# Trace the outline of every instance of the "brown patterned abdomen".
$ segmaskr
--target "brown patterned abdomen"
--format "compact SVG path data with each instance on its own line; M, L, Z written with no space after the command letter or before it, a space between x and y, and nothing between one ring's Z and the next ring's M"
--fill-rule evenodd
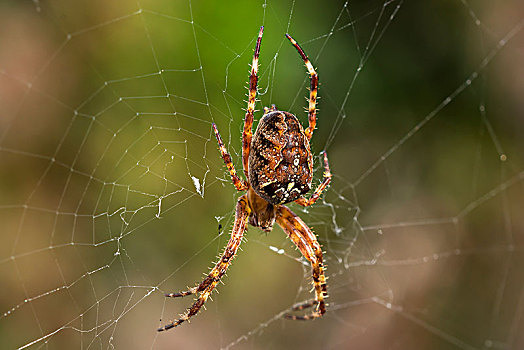
M271 111L263 116L253 136L249 157L249 182L258 195L272 204L284 204L295 200L311 189L313 160L308 140L305 136L303 128L296 117L290 113L282 111Z

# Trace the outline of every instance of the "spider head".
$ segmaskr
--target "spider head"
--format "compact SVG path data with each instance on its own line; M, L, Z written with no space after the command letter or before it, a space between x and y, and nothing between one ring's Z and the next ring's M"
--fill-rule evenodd
M274 210L274 206L270 204L272 210L267 210L259 212L252 212L249 218L249 223L253 226L261 228L264 232L269 232L272 230L275 219Z
M248 201L251 211L248 219L250 224L255 227L259 227L266 232L270 232L272 229L275 221L276 215L276 207L262 198L251 188L248 191Z

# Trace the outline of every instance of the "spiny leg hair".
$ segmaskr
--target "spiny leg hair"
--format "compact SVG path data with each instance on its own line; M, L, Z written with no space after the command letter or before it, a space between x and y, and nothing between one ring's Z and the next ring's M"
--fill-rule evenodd
M312 276L315 293L315 299L309 302L300 304L291 310L298 311L312 306L317 305L316 310L309 314L305 315L293 315L289 314L285 315L286 318L294 320L308 320L320 317L326 312L325 298L327 298L327 287L321 247L312 231L300 218L284 205L280 205L277 210L277 223L282 228L297 247L305 258L312 264Z
M326 189L330 182L332 177L330 170L328 161L327 152L324 151L323 153L324 171L323 180L316 189L312 195L309 199L302 197L299 198L294 202L300 205L306 207L310 206L316 202L320 197L323 191Z
M308 117L309 125L307 129L306 127L305 133L309 141L313 134L316 124L316 105L318 89L318 75L310 61L305 53L298 43L288 34L285 34L286 38L290 40L291 44L296 48L299 54L303 60L310 75L310 92L308 110Z
M244 191L248 189L248 184L238 176L230 155L227 150L222 140L218 130L214 122L212 125L219 147L222 157L229 171L234 185L238 191Z
M252 128L254 117L256 99L257 93L258 71L258 63L262 36L264 27L262 26L260 29L257 40L251 68L249 82L248 103L245 117L242 140L242 145L243 149L242 153L243 157L243 168L246 178L249 178L248 171L249 156L252 136Z
M170 322L166 325L158 329L158 331L165 331L178 326L198 313L214 289L226 272L240 245L247 225L247 220L250 210L247 201L247 196L243 195L239 199L237 203L235 215L235 220L230 239L227 244L221 257L209 274L198 286L183 292L166 294L166 297L179 297L194 294L198 292L200 293L198 297L191 307L178 319Z

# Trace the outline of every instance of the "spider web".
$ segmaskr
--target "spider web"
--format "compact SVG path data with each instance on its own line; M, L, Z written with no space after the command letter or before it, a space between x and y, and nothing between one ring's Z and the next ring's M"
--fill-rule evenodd
M430 4L397 0L350 2L241 1L233 3L184 1L31 1L0 4L0 155L1 285L0 342L2 349L195 348L511 349L524 346L523 208L524 198L523 106L524 11L519 1L496 3L460 0ZM198 282L227 242L237 196L217 149L210 123L216 123L239 171L248 66L260 24L265 26L261 52L259 109L272 103L297 115L305 126L308 77L299 56L283 35L290 32L308 53L320 76L318 127L312 141L318 183L323 175L318 156L323 149L328 152L334 178L325 196L311 208L292 207L315 231L324 247L330 296L327 316L313 322L291 322L281 318L296 303L312 298L310 267L278 227L267 235L252 227L218 292L191 324L160 334L155 329L184 311L192 299L166 299L162 294L181 290Z

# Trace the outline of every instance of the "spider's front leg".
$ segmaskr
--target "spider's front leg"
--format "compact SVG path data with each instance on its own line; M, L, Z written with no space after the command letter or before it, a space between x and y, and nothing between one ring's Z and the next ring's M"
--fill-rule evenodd
M248 205L247 195L243 195L239 199L237 203L235 215L235 220L230 239L221 257L209 274L199 285L184 292L166 294L166 297L179 297L193 294L200 293L198 297L191 307L178 319L158 329L158 331L164 331L175 327L188 320L193 316L197 314L211 294L214 289L226 272L240 245L247 225L247 219L251 210Z
M306 259L311 262L313 282L315 293L315 299L309 302L299 304L292 309L292 311L299 311L317 305L317 309L311 313L306 315L285 315L286 318L294 320L308 320L320 317L326 312L325 298L328 296L326 278L324 272L324 265L321 247L316 237L312 231L300 218L284 205L278 206L276 220L279 226L284 230Z

